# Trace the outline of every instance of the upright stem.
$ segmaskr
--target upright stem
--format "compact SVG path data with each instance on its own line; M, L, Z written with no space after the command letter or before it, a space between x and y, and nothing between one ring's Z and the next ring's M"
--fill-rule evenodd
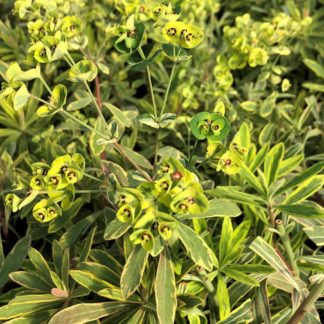
M282 220L278 219L276 221L277 228L279 232L281 240L285 248L285 250L287 254L289 262L293 270L296 277L300 276L299 275L299 269L297 265L292 247L290 242L289 237L287 233L283 224Z
M166 105L169 94L169 93L171 86L175 71L176 69L177 64L176 60L173 64L170 76L169 81L165 95L163 104L160 115L161 116L163 115Z
M275 224L275 216L273 212L272 205L270 204L269 203L267 207L270 223L270 224L274 226Z
M150 68L148 64L146 67L147 76L148 80L148 85L151 97L153 107L153 111L155 119L157 119L157 109L154 92L153 87L153 85L151 77ZM146 58L144 53L141 47L140 48L139 46L138 51L142 59L145 60Z
M321 281L316 283L311 287L309 295L308 295L300 305L287 323L288 324L298 324L304 318L305 314L309 309L313 307L318 298L320 298L322 293L324 289L324 280Z
M212 305L212 309L215 309L218 304L218 302L216 296L216 292L215 288L213 284L208 277L207 272L203 269L199 267L197 268L197 272L202 281L203 284L208 293ZM210 318L212 324L212 318Z
M104 123L106 126L107 124L106 120L102 113L102 111L99 105L90 88L87 82L88 81L84 81L84 85L85 85L87 91L91 97L94 103L97 110L98 114Z

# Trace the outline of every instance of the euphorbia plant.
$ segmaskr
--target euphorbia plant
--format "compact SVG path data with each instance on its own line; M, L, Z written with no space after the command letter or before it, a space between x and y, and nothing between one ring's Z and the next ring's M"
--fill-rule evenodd
M266 0L254 4L231 1L62 1L18 0L0 4L0 74L2 89L0 95L0 244L0 321L30 323L85 323L99 320L104 323L291 323L318 323L322 305L317 300L323 295L323 219L321 114L323 83L321 36L322 22L320 2L312 1L296 4L292 0L280 5Z

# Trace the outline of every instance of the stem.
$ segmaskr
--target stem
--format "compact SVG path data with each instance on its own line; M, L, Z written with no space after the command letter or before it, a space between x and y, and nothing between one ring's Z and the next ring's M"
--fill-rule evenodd
M146 67L146 69L148 80L148 84L151 97L152 101L153 108L154 114L155 119L157 119L157 107L156 105L154 93L153 86L151 78L150 68L148 64ZM142 59L145 60L146 58L144 53L141 47L140 48L139 46L138 51Z
M278 219L276 221L277 228L279 232L281 240L285 248L288 258L290 264L293 270L296 277L300 276L299 275L299 271L296 260L295 259L293 250L290 242L289 237L287 233L283 224L282 220Z
M270 204L268 204L267 208L270 221L270 224L274 226L275 224L275 216L273 212L272 205Z
M155 178L156 173L157 169L157 160L158 156L159 140L159 129L160 128L156 129L155 137L155 141L154 156L154 164L153 177Z
M199 267L196 268L197 272L205 288L208 292L209 297L211 301L213 308L215 309L218 304L218 300L217 302L215 287L214 286L208 277L207 273L203 268Z
M160 116L162 116L164 112L166 105L169 94L169 93L171 86L171 85L174 75L177 64L177 61L173 62L173 64L170 76L169 81L166 92L164 99L163 105L162 107Z
M311 287L309 295L303 301L295 312L287 323L288 324L298 324L303 318L305 314L310 308L314 306L314 304L321 295L323 290L324 290L324 280L321 281L316 283Z
M43 84L49 93L52 94L52 91L43 77L40 75L40 79Z
M115 144L114 142L114 146L119 153L124 156L125 159L131 163L134 167L147 181L151 182L152 180L148 174L144 171L134 162L129 158L126 152L125 152L120 144L116 142Z
M189 169L191 164L192 160L193 154L192 155L193 152L196 148L198 143L198 139L196 139L196 140L193 147L189 152L188 165Z
M107 140L111 141L111 138L105 135L94 128L88 125L84 122L80 120L76 117L63 109L59 112L66 116L70 118L84 127L93 132L94 132L103 138Z
M97 75L95 79L95 85L96 99L99 109L102 110L102 101L101 97L100 82L98 75Z
M90 95L97 109L98 114L103 121L106 126L108 126L105 118L102 113L102 111L98 104L98 103L91 90L87 82L88 81L84 81L84 84L87 90L87 91Z

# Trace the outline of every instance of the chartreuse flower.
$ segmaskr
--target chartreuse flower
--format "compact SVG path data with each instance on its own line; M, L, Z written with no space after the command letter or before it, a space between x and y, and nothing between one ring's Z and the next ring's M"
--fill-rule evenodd
M150 251L151 251L153 247L154 237L151 231L147 229L140 229L135 231L130 235L130 239L133 243L134 244L141 244L144 249L149 252Z
M45 36L44 23L45 22L41 19L37 19L36 21L31 21L27 23L28 32L31 36L40 38L41 37Z
M117 50L122 53L129 54L136 51L140 45L142 41L144 35L145 27L142 22L135 22L135 16L131 15L123 26L119 26L115 28L110 30L110 32L114 41L114 45Z
M236 133L233 139L230 144L230 150L237 154L238 154L243 158L247 155L250 145L250 132L248 124L244 122L240 127L239 131Z
M158 231L161 236L164 240L168 240L172 237L174 228L175 228L175 223L169 222L159 222Z
M192 119L190 123L190 127L193 134L197 139L201 140L207 138L211 141L218 141L223 139L227 137L230 131L230 126L228 120L223 116L217 113L202 112L195 115Z
M134 221L136 210L135 212L135 207L129 204L123 204L118 210L116 215L118 220L119 219L121 222L128 223L132 223L133 219Z
M47 173L50 167L51 166L46 163L42 162L38 162L31 164L32 174L36 176L36 175L40 175L45 176Z
M229 175L233 175L238 173L240 171L241 167L242 160L238 153L228 150L222 155L220 159L217 167L217 171L221 170L225 173Z
M200 213L204 211L208 208L208 200L204 194L201 187L200 183L194 183L184 191L175 196L172 201L170 207L173 212L178 214L187 213Z
M70 38L74 37L80 34L81 32L81 21L78 17L74 16L67 16L63 18L61 24L61 29L65 37Z
M33 177L30 182L30 187L34 190L43 190L45 188L45 184L43 176L39 175L37 175Z
M60 84L58 85L57 85L53 88L50 100L50 105L44 105L40 106L37 110L37 114L42 117L52 115L56 113L65 105L67 97L67 89L64 85Z
M12 209L13 213L14 212L18 211L19 205L22 200L22 199L17 196L18 195L12 194L7 194L5 198L5 202L6 206L7 206Z
M40 201L34 206L33 211L33 216L37 221L41 223L45 223L48 222L61 215L61 210L58 206L58 205L53 202L51 202L47 199L43 199Z
M200 44L204 36L203 32L200 27L179 21L173 21L168 23L163 27L162 32L163 36L167 42L184 48L190 49L195 47Z
M80 61L70 69L69 76L70 81L75 82L82 82L86 81L90 82L94 80L97 75L98 71L96 66L92 61L88 60L83 60L81 61Z
M143 197L142 193L138 190L133 188L123 187L117 194L117 203L119 207L124 205L126 204L130 204L136 202L140 203L142 202L144 197Z
M261 48L253 48L250 53L249 56L248 62L251 67L255 67L259 65L264 65L268 62L269 58L268 52Z

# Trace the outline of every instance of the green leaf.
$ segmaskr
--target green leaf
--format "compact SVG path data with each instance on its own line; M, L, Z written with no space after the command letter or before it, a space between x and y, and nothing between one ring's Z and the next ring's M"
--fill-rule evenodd
M67 89L64 85L60 84L59 84L55 86L52 91L51 100L52 104L57 108L60 108L64 106L66 102L67 96Z
M82 262L87 261L88 257L90 253L94 238L97 228L95 225L90 231L85 241L82 249L80 255L79 262Z
M251 243L250 248L263 259L275 269L281 273L282 277L299 291L301 291L300 285L295 279L285 263L273 248L262 238L259 236Z
M2 266L0 269L0 288L4 286L4 285L9 279L9 274L19 269L26 257L31 243L31 240L29 236L27 236L19 240L10 252L6 257Z
M220 320L223 320L227 318L230 313L230 303L228 290L224 279L222 275L218 275L217 278L217 287L216 291L217 299L219 304L218 306L219 310L219 314Z
M283 143L279 143L270 150L265 159L264 166L264 171L268 188L275 181L278 175L279 171L280 164L284 154L284 147Z
M279 205L275 207L275 208L279 210L295 217L316 218L320 217L324 217L324 208L317 204L313 202L305 202L301 204L287 205Z
M175 314L177 306L176 289L175 274L174 276L173 264L169 252L167 248L165 248L160 255L157 271L155 283L155 296L157 308L157 313L160 323L173 324L175 319Z
M153 167L149 161L142 155L138 153L127 147L123 146L122 145L122 149L129 158L131 160L137 164L139 166L146 169L152 169Z
M120 237L126 233L129 229L131 226L132 225L126 222L122 222L117 219L113 220L107 225L107 226L104 233L104 239L107 240L114 240Z
M266 280L264 280L261 285L260 287L255 290L255 298L254 302L255 308L256 318L256 322L264 322L264 324L271 324L271 314L270 309L269 300L267 292L267 287Z
M227 268L227 267L222 270L227 276L228 276L239 282L240 282L249 286L256 287L260 286L259 285L259 282L254 278L238 270L236 270L232 268Z
M21 71L21 72L16 74L13 80L16 81L28 81L42 77L41 76L41 74L40 65L37 65L36 68L31 69L27 71Z
M16 271L18 272L13 272L9 274L10 279L22 286L32 290L40 291L49 293L50 291L53 286L50 285L39 276L35 273L26 271Z
M90 82L94 80L97 75L98 71L96 66L92 61L86 60L82 60L77 63L70 69L69 73L69 77L70 81L75 82L86 82L86 81Z
M320 84L308 82L306 82L302 84L303 87L311 90L320 92L324 92L324 84Z
M91 104L92 102L92 98L89 96L78 99L75 101L74 101L67 106L67 111L73 111L78 110L87 106Z
M107 108L110 113L114 116L116 120L126 127L130 127L132 125L132 121L128 117L122 110L111 104L107 102L105 102L104 101L103 106Z
M256 156L254 158L250 166L249 167L251 171L252 172L254 173L258 167L262 164L267 155L269 148L270 144L268 143L264 144L266 145L262 145L262 147L258 152Z
M303 230L310 239L318 246L324 246L324 226L314 226L312 227L304 227Z
M277 190L274 194L274 196L277 196L290 189L298 185L306 180L322 171L324 167L324 162L318 162L293 178L284 185Z
M253 318L252 312L251 309L251 301L252 300L248 299L237 308L228 315L225 319L218 322L216 323L219 324L232 324L245 323L249 323Z
M129 304L118 302L104 302L102 303L81 303L64 309L55 314L51 319L48 324L59 324L68 323L79 324L86 323L97 320L103 317L106 317L113 314L121 312L125 310L129 307Z
M50 269L47 262L46 261L40 252L39 252L34 248L30 248L28 255L30 260L34 266L36 270L40 275L46 282L52 283L52 279L50 273Z
M94 274L88 271L82 270L70 270L69 273L73 279L77 282L82 286L93 292L97 292L106 288L113 288L111 289L118 288L106 281L99 278Z
M263 191L265 191L257 177L256 177L244 163L241 164L241 169L240 174L248 184L252 186L255 190L262 194L265 192Z
M223 220L219 245L219 261L221 265L223 261L227 256L230 251L232 244L233 230L232 223L229 217L224 217Z
M139 118L139 122L150 127L157 129L160 127L159 123L155 121L153 116L148 114L144 114Z
M279 170L278 177L281 177L286 174L290 172L300 165L300 163L304 160L304 156L303 154L299 154L294 156L293 156L285 160L282 160L280 164Z
M102 210L98 212L90 215L85 218L84 218L75 224L69 227L69 228L63 235L60 239L60 243L63 249L73 246L73 244L77 241L81 234L85 232L97 218L98 216L102 214Z
M30 94L28 91L27 87L23 84L16 93L14 97L13 106L14 104L14 109L17 111L21 109L26 105L28 100L30 96Z
M193 219L202 218L223 217L236 217L240 215L241 211L237 205L228 200L220 199L214 199L210 201L209 202L209 209L205 212L197 214L181 214L176 217L179 219Z
M249 112L255 113L256 111L257 113L258 105L259 107L258 103L250 100L246 101L240 103L241 108Z
M122 272L121 279L121 287L124 298L126 298L133 294L140 284L144 271L148 256L148 252L140 245L136 245L127 260Z
M111 268L105 265L93 262L80 262L77 267L77 270L87 271L96 276L96 277L109 283L110 285L119 286L120 276L118 273L116 273L114 268L111 269Z
M324 255L312 255L308 256L301 256L297 259L303 262L309 262L322 265L324 266Z
M185 225L178 221L177 226L177 230L179 237L186 249L189 255L194 262L198 265L210 271L212 270L214 263L215 265L216 258L211 250L203 239L195 232L189 227Z
M310 178L300 184L300 186L287 196L287 198L283 201L283 205L295 204L296 203L301 202L309 197L322 188L324 181L324 176L322 175L318 175Z
M56 297L50 294L38 294L36 295L27 295L17 296L7 305L0 307L0 320L5 320L38 312L39 311L59 306L60 304L64 302L64 299Z
M306 66L310 69L319 77L324 79L324 67L322 65L315 61L310 59L304 59L303 61Z
M258 196L239 191L238 187L232 186L218 186L214 189L205 191L207 194L218 197L222 197L242 204L253 205L260 206L260 204L265 204L264 200L259 197Z
M98 132L102 134L106 133L105 132L105 125L102 119L103 118L98 117L95 124L95 127L94 127L97 132L94 132L91 133L89 142L92 153L96 156L98 156L105 150L107 143L98 143L98 140L101 140L102 137L97 133Z

